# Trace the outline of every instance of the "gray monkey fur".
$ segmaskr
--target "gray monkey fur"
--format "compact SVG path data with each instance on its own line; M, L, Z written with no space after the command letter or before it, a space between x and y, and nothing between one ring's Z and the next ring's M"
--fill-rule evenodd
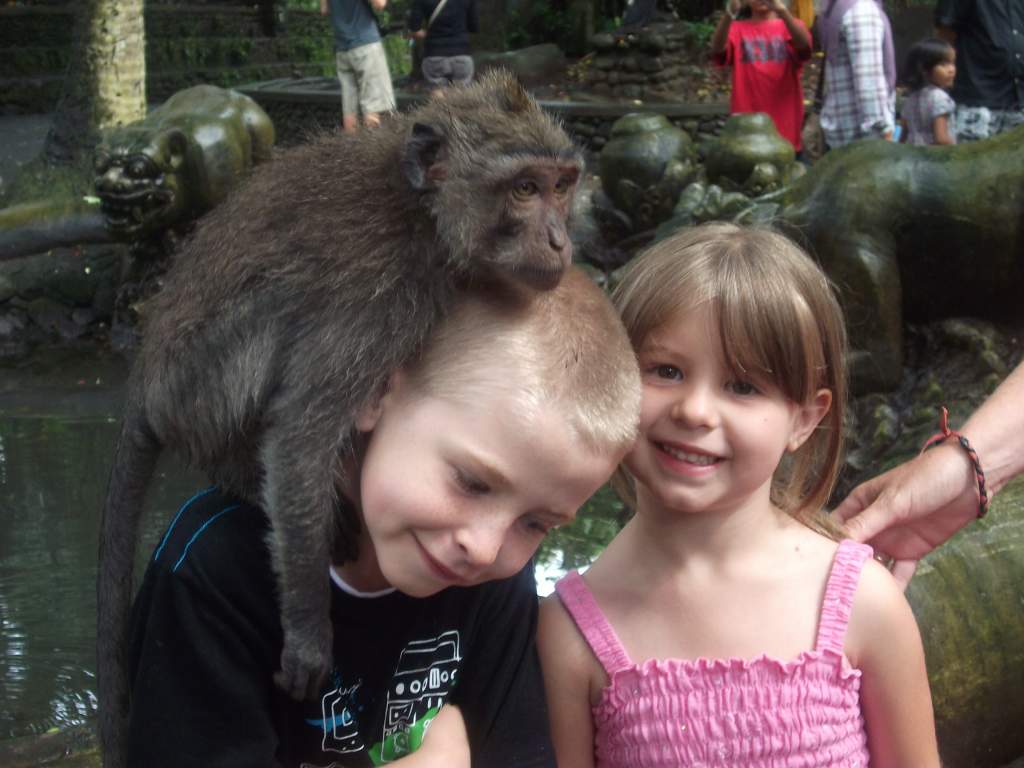
M100 742L107 768L124 767L129 704L125 644L139 518L147 486L162 447L171 448L222 487L263 508L273 524L269 544L278 583L285 642L277 683L296 698L314 695L331 659L328 566L333 558L355 558L359 520L351 513L338 513L337 479L339 457L352 450L353 425L360 406L381 392L390 373L412 359L456 292L479 282L497 282L537 291L553 287L572 258L568 236L576 178L582 173L582 157L566 135L507 73L496 73L465 89L454 89L412 113L385 120L381 128L352 136L324 135L257 168L229 199L204 218L177 258L154 305L133 370L101 524L97 638ZM542 207L533 219L518 218L509 203L511 182L543 162L566 168L571 185L565 206Z

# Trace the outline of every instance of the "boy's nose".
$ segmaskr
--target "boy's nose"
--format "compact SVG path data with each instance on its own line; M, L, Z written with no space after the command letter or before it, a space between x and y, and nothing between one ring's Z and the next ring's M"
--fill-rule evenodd
M455 533L455 540L467 565L475 569L486 568L495 562L504 540L506 530L505 526L490 524L483 521L477 521L476 523L464 526Z

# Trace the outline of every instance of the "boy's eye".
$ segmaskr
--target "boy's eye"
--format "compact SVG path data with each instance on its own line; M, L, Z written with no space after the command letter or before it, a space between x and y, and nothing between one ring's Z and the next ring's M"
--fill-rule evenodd
M526 528L532 533L542 536L547 534L553 527L545 522L535 518L529 517L525 517L521 519Z
M747 396L757 394L758 390L755 386L748 382L740 380L736 380L731 382L727 385L730 391L734 394L742 396Z
M456 484L466 493L472 495L483 495L490 491L490 487L484 482L462 469L455 468L454 472Z

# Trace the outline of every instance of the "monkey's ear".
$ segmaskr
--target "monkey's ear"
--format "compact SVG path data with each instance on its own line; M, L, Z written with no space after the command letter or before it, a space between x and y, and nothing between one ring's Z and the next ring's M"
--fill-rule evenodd
M446 177L446 169L443 162L444 134L433 126L421 123L415 123L406 142L400 165L403 174L412 188L418 191L424 191L436 188L436 183Z

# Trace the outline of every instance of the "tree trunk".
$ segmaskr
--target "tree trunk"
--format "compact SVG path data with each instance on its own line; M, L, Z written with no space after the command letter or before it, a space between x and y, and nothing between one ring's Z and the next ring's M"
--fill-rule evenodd
M44 153L47 162L53 165L73 163L81 159L95 145L100 129L124 124L143 118L146 112L145 83L145 42L143 8L144 0L79 0L79 9L75 19L71 59L52 127L47 137Z

